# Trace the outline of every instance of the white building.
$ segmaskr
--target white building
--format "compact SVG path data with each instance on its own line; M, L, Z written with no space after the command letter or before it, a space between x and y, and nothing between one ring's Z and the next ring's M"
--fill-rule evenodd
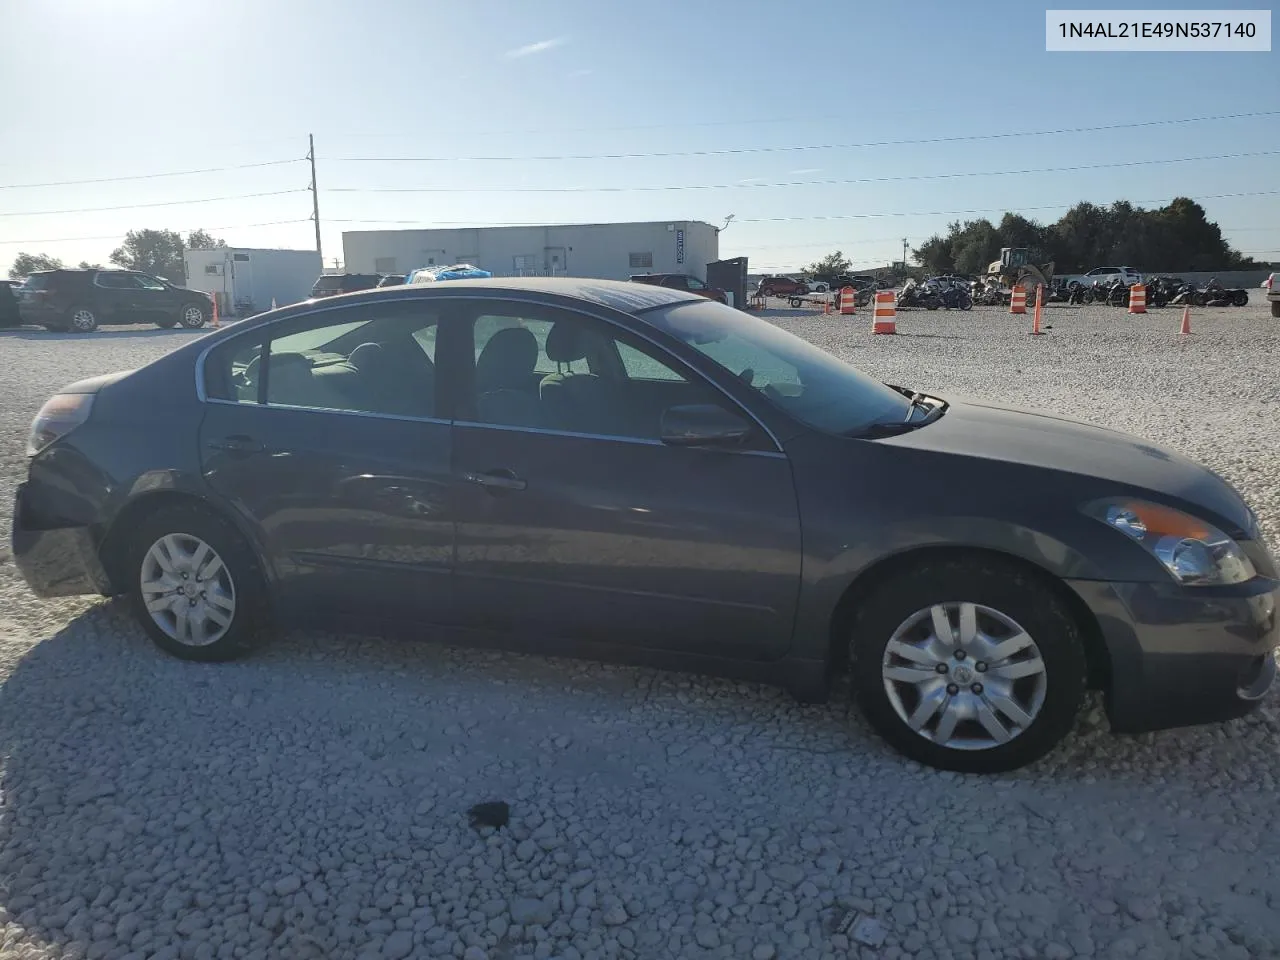
M187 287L217 296L219 309L225 316L247 316L270 309L273 298L279 307L307 299L316 280L322 273L321 257L316 251L228 247L213 249L186 250L184 254Z
M421 229L345 231L343 235L345 270L354 273L406 274L416 268L467 262L499 276L568 276L624 280L633 275L649 273L685 273L705 281L707 264L718 260L718 228L701 221L660 221L652 222L445 229Z

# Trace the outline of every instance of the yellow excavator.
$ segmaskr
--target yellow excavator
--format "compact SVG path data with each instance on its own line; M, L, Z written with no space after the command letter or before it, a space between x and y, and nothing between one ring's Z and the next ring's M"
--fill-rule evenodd
M986 275L988 282L996 281L1009 288L1022 283L1029 296L1033 298L1037 284L1044 284L1047 293L1054 274L1054 262L1038 265L1029 262L1029 248L1002 248L1000 260L992 262L987 268Z

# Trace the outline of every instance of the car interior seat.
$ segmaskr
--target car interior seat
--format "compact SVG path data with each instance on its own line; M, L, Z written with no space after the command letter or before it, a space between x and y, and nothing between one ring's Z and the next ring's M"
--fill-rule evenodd
M540 404L540 392L534 379L539 350L536 338L528 328L510 327L498 331L487 341L476 362L475 377L477 415L482 422L534 427L543 425Z

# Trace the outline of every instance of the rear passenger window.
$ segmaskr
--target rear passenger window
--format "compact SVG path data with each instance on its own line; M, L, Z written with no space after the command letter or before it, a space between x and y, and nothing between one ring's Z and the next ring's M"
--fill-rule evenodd
M272 333L264 351L259 337L236 338L210 352L205 365L206 393L210 399L271 406L413 418L429 418L435 415L436 376L434 363L437 317L420 305L399 303L354 307L272 325L264 333Z

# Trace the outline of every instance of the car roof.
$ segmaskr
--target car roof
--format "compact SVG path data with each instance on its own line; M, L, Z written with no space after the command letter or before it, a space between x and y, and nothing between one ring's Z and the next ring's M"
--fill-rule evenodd
M460 291L481 296L486 290L504 294L523 293L542 294L582 300L624 312L630 313L682 302L701 302L704 298L687 291L628 281L557 277L526 277L522 278L482 278L449 280L409 287L387 287L353 292L326 299L324 303L373 301L388 297L402 298L411 290L415 296L448 296L450 292Z

